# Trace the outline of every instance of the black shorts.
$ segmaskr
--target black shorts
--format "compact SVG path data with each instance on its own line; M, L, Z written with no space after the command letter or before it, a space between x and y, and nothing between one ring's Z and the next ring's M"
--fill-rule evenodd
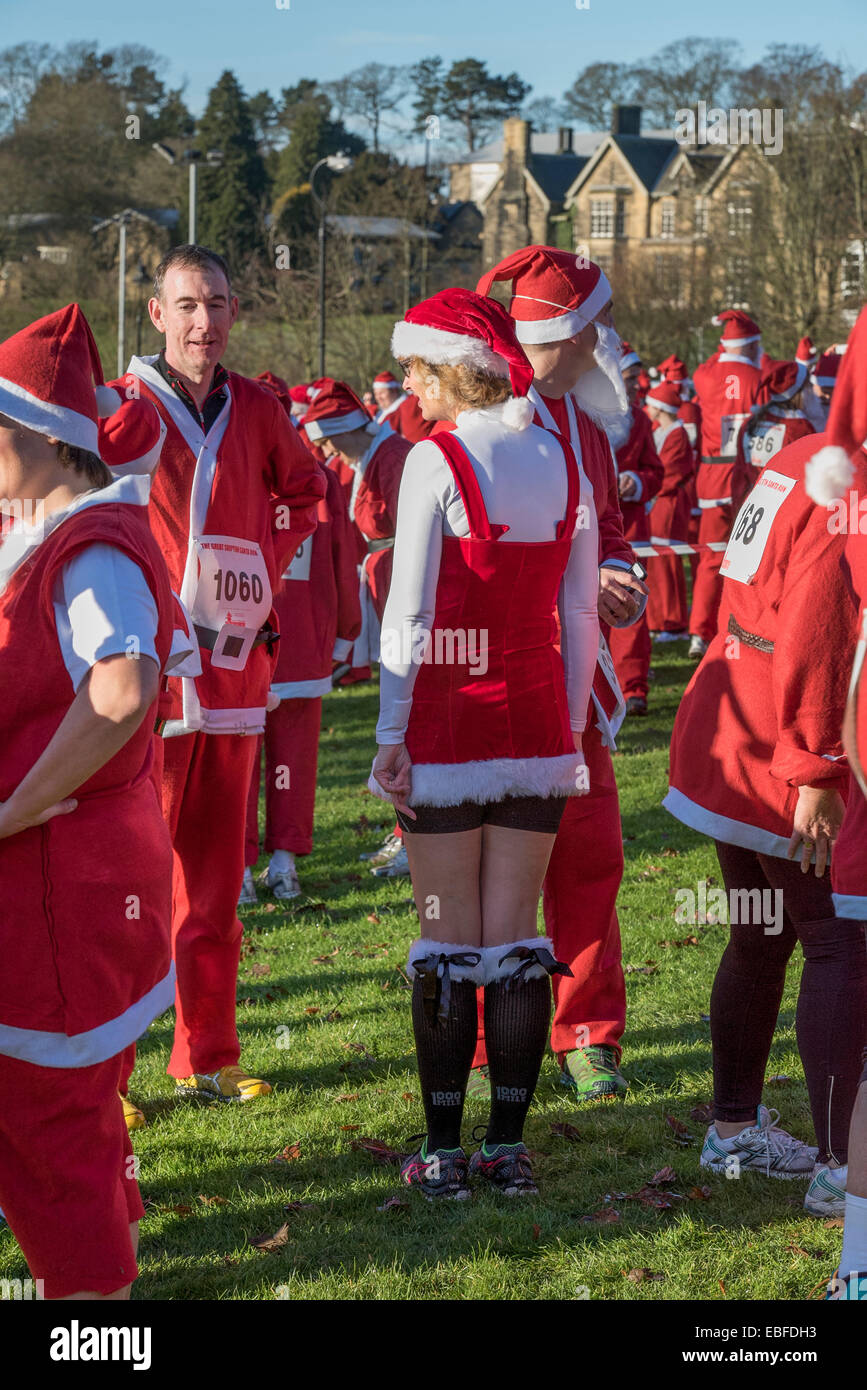
M515 796L488 803L465 801L457 805L444 807L423 805L413 806L417 818L413 820L397 810L397 821L406 834L445 834L477 829L486 824L517 830L557 834L568 797Z

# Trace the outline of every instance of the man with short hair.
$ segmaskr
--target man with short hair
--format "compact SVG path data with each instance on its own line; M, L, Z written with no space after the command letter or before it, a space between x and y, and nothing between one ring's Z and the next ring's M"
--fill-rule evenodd
M179 1096L203 1101L246 1100L270 1093L271 1085L242 1071L234 1014L242 929L235 910L243 876L246 799L258 737L263 731L277 635L272 626L272 593L286 562L316 526L316 507L325 490L324 478L290 424L278 399L263 385L228 370L220 363L239 309L224 259L206 247L187 245L174 248L157 268L149 313L166 346L156 357L134 357L116 388L152 401L168 431L152 486L148 516L176 589L192 618L200 649L202 675L169 681L170 704L161 726L163 808L174 846L172 946L177 970L175 1039L169 1066Z
M415 396L404 393L398 381L390 371L383 371L373 380L373 396L378 409L373 421L378 425L387 422L394 431L414 444L431 434L433 423L425 420Z

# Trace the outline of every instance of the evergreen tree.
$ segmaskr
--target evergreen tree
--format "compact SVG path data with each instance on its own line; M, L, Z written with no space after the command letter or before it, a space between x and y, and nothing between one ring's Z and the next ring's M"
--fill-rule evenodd
M197 237L200 242L226 255L234 265L263 247L262 217L267 191L267 178L264 163L257 147L253 122L245 95L234 74L226 70L212 89L197 132L197 145L204 159L209 150L219 150L222 157L218 165L201 164L198 179Z

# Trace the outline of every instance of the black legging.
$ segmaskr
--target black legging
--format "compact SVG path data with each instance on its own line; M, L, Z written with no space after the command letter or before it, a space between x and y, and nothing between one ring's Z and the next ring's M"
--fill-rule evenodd
M867 1035L867 942L864 922L834 916L829 875L802 874L799 863L716 841L717 853L726 889L783 890L783 924L779 934L768 934L761 923L730 925L730 939L719 966L711 995L711 1032L713 1053L715 1118L724 1122L753 1122L761 1099L764 1076L784 986L787 963L799 940L805 955L796 1015L796 1035L807 1084L820 1161L830 1157L845 1163L850 1118L861 1073L861 1054Z

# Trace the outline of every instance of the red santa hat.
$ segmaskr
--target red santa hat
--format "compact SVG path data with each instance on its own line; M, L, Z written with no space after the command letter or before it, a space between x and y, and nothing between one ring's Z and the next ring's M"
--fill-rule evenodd
M762 376L757 395L757 406L763 406L775 403L785 403L802 389L808 379L808 367L804 361L782 361L775 361L769 370Z
M725 310L712 319L712 323L718 326L723 325L723 330L721 334L721 343L728 349L746 345L759 340L761 335L758 325L746 314L738 310Z
M268 388L276 395L288 395L290 389L287 382L269 370L267 370L257 375L255 379L259 381Z
M512 320L499 303L476 292L456 287L441 291L409 310L403 322L396 323L390 347L397 360L417 357L430 364L467 365L480 371L509 379L514 399L504 402L503 419L510 428L522 429L531 423L535 410L526 397L535 373L519 343Z
M861 454L860 465L864 463L862 452L867 438L867 307L861 311L849 338L846 352L839 369L825 433L828 442L807 463L805 475L807 492L814 501L827 505L844 496L855 478L854 460Z
M512 295L509 310L519 342L531 344L552 343L573 337L589 324L613 297L610 284L599 266L565 250L534 244L507 257L479 279L477 293L487 296L495 282L512 282Z
M155 406L149 400L132 393L114 413L99 421L98 444L99 456L117 478L131 474L153 474L158 464L167 429ZM125 377L130 389L137 391L138 383L135 377Z
M317 380L315 397L301 420L301 424L307 435L313 441L349 432L370 425L370 416L355 392L344 382L328 378Z
M624 340L621 345L621 349L622 353L620 363L620 368L622 374L634 365L641 365L641 359L638 353L633 349L629 343Z
M305 382L300 384L289 387L289 395L291 400L295 403L299 403L308 404L312 398L311 393L311 386Z
M685 363L673 353L659 364L657 370L661 378L667 382L682 383L687 377L687 371Z
M826 390L833 391L837 378L845 347L841 350L837 348L830 349L820 355L811 374L811 381Z
M796 351L796 361L805 363L809 368L816 363L818 356L811 339L808 335L804 335L799 342Z
M678 414L682 401L679 387L675 382L663 381L649 389L646 398L646 404L649 404L674 416Z
M99 354L89 325L79 305L74 303L36 321L6 340L0 347L0 412L28 429L94 453L98 452L98 418L118 409L122 397L105 385Z
M378 386L399 391L401 390L401 384L393 374L389 371L382 371L373 380L372 384L374 388Z

